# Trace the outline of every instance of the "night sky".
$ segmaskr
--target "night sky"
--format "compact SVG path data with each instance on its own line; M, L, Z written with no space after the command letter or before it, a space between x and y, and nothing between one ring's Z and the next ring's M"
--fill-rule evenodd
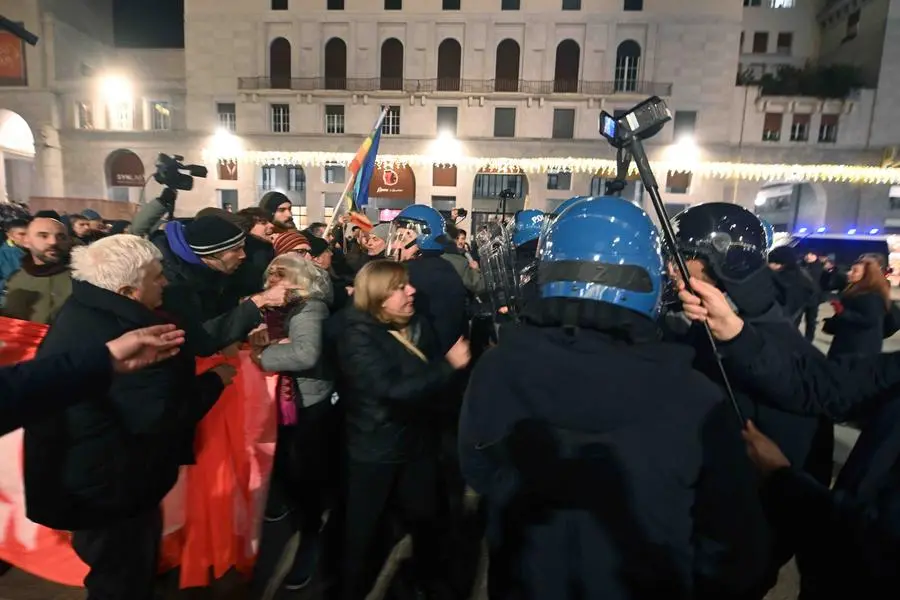
M146 48L178 48L184 46L183 8L183 0L113 0L114 6L115 34L116 46Z

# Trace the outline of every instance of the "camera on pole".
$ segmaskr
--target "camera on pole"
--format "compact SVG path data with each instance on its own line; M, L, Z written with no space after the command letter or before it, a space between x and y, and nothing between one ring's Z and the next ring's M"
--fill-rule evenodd
M671 112L664 101L658 97L654 96L637 105L629 111L617 118L604 111L599 116L599 132L617 151L617 184L611 187L612 191L623 189L625 180L632 160L634 160L644 186L650 197L661 227L664 240L673 261L688 289L690 276L686 263L678 248L674 231L659 191L659 187L643 145L643 140L649 139L659 133L672 118ZM745 421L717 350L715 340L707 323L704 323L704 328L714 352L723 384L735 411L742 423Z

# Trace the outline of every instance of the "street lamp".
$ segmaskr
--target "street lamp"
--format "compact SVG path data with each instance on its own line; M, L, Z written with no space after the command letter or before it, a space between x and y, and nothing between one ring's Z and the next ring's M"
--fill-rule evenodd
M131 101L133 94L131 82L123 76L119 75L106 75L101 80L101 92L105 100L112 103L125 102Z

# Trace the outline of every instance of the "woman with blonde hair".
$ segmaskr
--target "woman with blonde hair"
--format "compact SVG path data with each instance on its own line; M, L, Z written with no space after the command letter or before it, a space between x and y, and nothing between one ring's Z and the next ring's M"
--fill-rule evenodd
M832 303L836 314L825 322L824 331L834 336L828 354L829 358L845 355L869 355L882 353L885 318L891 307L890 286L882 271L882 267L876 259L864 256L853 265L848 275L848 284L841 294L840 301Z
M439 395L457 372L470 362L468 343L461 339L442 357L428 322L414 312L414 290L404 264L379 259L363 266L354 280L353 308L349 309L337 345L341 376L340 394L345 416L348 457L344 554L340 582L342 599L365 599L384 557L375 555L376 535L390 505L398 508L413 537L414 555L410 566L417 585L429 588L440 578L435 527L437 496L437 446L439 435L435 420Z
M252 357L264 370L277 373L276 394L279 416L279 427L267 520L276 521L289 517L293 530L301 532L301 542L294 559L293 567L284 580L285 588L293 590L304 588L312 578L319 553L319 541L325 502L338 466L340 432L332 397L334 389L334 379L323 349L323 325L329 314L332 292L328 275L313 263L294 253L288 253L275 258L267 268L265 285L267 289L279 284L287 284L297 290L286 306L266 312L267 336L255 339Z

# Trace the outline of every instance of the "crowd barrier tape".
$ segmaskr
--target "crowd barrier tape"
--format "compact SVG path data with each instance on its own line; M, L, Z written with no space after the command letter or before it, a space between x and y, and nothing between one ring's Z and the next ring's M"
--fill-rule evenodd
M237 367L237 376L197 428L195 443L196 465L182 467L178 482L163 501L164 529L160 560L160 572L180 567L180 588L201 587L210 584L210 577L219 578L232 568L249 577L254 565L274 454L277 426L272 380L252 363L246 350L234 358L214 357L197 360L197 371L201 372L227 361ZM51 530L28 520L25 515L25 492L22 473L23 431L18 430L0 438L0 559L36 576L65 585L81 586L88 569L70 547L70 533ZM48 326L0 317L0 365L10 365L33 358Z

